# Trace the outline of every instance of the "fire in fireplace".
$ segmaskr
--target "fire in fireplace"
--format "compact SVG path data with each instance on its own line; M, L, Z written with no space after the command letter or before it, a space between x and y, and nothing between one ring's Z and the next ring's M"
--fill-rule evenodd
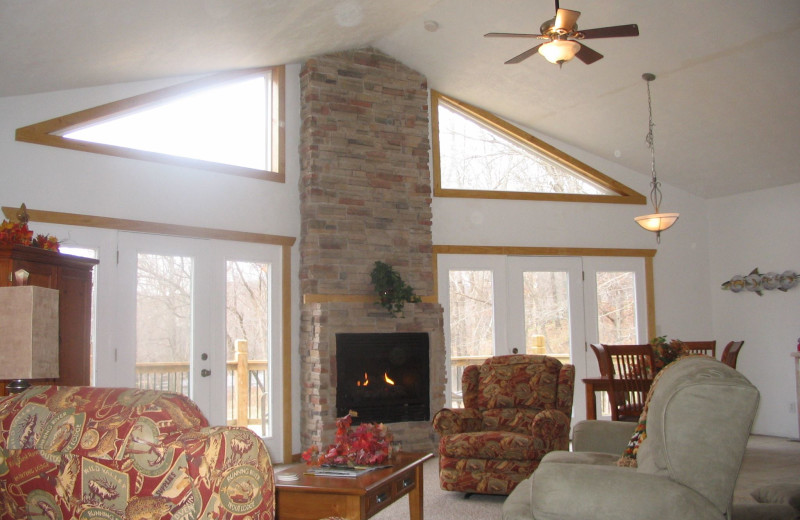
M352 422L392 422L425 421L430 419L429 363L429 335L425 333L336 333L336 368L337 379L336 388L337 416L341 417L353 410L359 414Z

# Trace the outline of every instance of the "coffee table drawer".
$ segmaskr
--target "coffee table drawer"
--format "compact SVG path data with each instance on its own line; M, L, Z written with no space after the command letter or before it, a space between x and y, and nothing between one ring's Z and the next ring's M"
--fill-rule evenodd
M404 494L408 492L415 487L416 483L415 475L413 471L409 471L394 482L393 485L394 489L393 490L396 497L402 496Z
M366 511L367 517L371 516L385 507L394 502L396 496L393 485L389 483L373 491L365 497L366 499Z

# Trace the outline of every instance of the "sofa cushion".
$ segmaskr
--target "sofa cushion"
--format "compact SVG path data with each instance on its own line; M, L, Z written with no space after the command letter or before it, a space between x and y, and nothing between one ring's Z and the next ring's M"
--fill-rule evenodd
M544 455L544 448L537 445L537 439L531 436L509 432L487 431L489 432L473 432L450 435L441 439L439 447L440 455L455 458L496 459L503 460L540 460Z
M766 485L755 490L750 494L757 502L762 503L785 504L789 505L800 512L800 483L775 483L777 484Z

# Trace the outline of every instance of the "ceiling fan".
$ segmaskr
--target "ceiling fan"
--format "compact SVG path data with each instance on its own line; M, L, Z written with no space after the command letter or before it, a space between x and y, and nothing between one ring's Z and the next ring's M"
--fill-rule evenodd
M538 52L551 62L560 66L565 62L576 57L588 65L602 59L603 55L575 40L620 37L630 37L639 35L638 25L634 24L579 30L576 22L581 13L577 11L559 8L559 1L555 0L556 13L555 17L542 23L540 27L540 34L500 33L495 32L487 33L484 37L531 38L549 41L535 46L505 62L505 64L517 64Z

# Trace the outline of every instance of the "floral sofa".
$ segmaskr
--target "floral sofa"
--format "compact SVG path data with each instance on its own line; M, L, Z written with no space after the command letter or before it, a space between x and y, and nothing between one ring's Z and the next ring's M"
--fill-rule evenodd
M135 520L182 519L232 519L271 520L274 516L274 485L271 461L264 445L257 436L245 428L209 427L207 419L190 399L178 394L138 389L79 387L33 386L22 393L0 399L0 518L15 518Z
M507 495L534 471L546 453L556 450L568 450L575 374L573 365L564 365L556 358L539 355L510 355L490 358L481 365L466 366L462 376L464 409L443 409L434 416L433 429L441 435L439 443L439 467L440 487L445 490L487 494Z

